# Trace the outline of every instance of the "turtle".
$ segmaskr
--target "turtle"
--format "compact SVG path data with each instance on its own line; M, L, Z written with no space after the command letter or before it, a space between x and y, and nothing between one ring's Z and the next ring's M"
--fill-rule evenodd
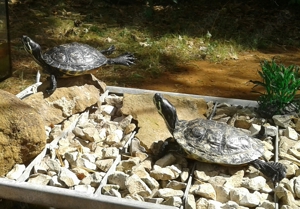
M50 75L50 87L45 91L49 94L52 94L55 90L57 86L57 81L55 80L59 77L68 77L77 76L90 73L98 68L106 64L115 64L129 66L133 64L136 59L132 53L127 52L115 58L107 58L104 54L110 55L115 49L114 45L110 46L108 49L100 51L93 47L86 44L79 43L75 42L61 45L54 47L43 53L40 45L24 34L21 39L25 50L27 51L42 68L43 72Z
M280 181L286 176L286 168L281 163L275 162L266 162L259 159L263 154L264 148L261 140L248 135L243 131L227 124L216 121L199 118L190 121L184 120L179 120L177 114L175 107L159 93L154 94L153 101L159 113L164 120L169 131L172 135L175 141L185 153L183 154L188 158L202 162L212 163L224 165L242 165L249 164L262 172L266 176L271 179L275 183Z

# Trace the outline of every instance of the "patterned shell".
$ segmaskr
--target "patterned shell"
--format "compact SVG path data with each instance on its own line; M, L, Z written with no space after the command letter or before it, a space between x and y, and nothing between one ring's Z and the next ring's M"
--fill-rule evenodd
M88 45L78 43L74 43L66 44L55 47L49 50L43 54L43 58L47 64L51 66L53 69L57 69L61 75L70 76L80 75L86 73L90 70L95 69L107 63L107 59L101 52L94 48Z
M188 121L178 121L178 122L173 133L174 138L187 154L187 157L193 159L200 161L228 165L236 165L245 164L262 156L264 151L264 146L260 140L249 136L241 130L223 123L217 122L212 120L198 119Z

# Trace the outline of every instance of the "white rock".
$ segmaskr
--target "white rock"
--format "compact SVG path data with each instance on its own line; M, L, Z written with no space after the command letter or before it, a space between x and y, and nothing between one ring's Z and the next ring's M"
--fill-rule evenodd
M266 141L262 141L262 143L263 143L265 148L270 151L273 151L274 150L274 146L268 142Z
M173 180L169 182L166 186L166 188L171 188L177 190L182 190L186 188L187 184L185 183Z
M94 188L89 185L76 185L75 187L74 185L74 190L81 192L87 193L89 194L93 194L95 190L95 188Z
M290 154L297 158L298 159L300 159L300 152L296 149L294 147L290 147L292 148L288 149L288 154Z
M45 174L33 174L35 175L31 175L28 180L29 183L37 184L42 185L47 185L51 179L51 176L49 176Z
M205 183L197 185L197 189L195 189L193 193L201 196L206 198L216 200L216 192L212 185L209 183Z
M286 168L286 176L289 177L294 176L299 167L294 163L289 160L280 160L279 162L285 166ZM284 155L287 156L287 155L288 154ZM300 166L300 161L299 164Z
M264 209L275 209L275 203L273 202L268 201L270 200L266 200L262 202L260 206L261 207Z
M102 171L107 172L112 165L114 161L114 159L99 159L101 160L97 160L95 163L98 168Z
M295 199L292 193L281 185L280 183L275 189L275 193L280 201L281 201L283 205L288 205L292 207L293 208L298 208L295 203L296 203Z
M92 142L99 142L101 141L101 137L100 139L99 134L98 129L97 129L94 127L86 127L88 128L83 128L82 131L84 135L84 139Z
M126 186L125 184L126 180L129 176L129 175L124 173L124 172L119 171L115 171L115 172L109 175L108 178L108 183L111 184L115 184L119 185L120 189L124 190L125 188L126 190Z
M295 194L294 195L298 198L300 198L300 176L299 176L295 178L294 185L294 190Z
M200 197L196 202L196 208L199 209L207 209L209 204L208 200L205 198Z
M81 157L88 160L89 161L93 163L95 162L96 158L97 157L93 154L88 153L84 153Z
M222 205L223 204L215 200L208 200L208 208L211 209L220 209Z
M50 181L49 180L49 185L59 187L65 187L65 184L63 182L59 180L57 175L54 176L53 175Z
M151 190L158 189L160 185L159 185L158 181L157 181L152 177L149 175L146 176L142 178L141 178L147 185Z
M84 158L81 158L81 157L77 159L76 162L76 167L86 168L92 170L96 170L97 168L96 164L91 162L88 160Z
M137 194L129 194L125 196L125 199L129 199L136 200L142 202L144 202L144 197L141 196Z
M81 179L86 178L84 177L90 176L89 172L85 169L83 168L75 167L70 170L76 174L76 176L77 176Z
M180 178L181 182L186 182L189 177L189 168L183 168L182 171L181 175L180 173Z
M9 179L15 180L19 178L22 174L26 168L27 167L23 164L15 164L12 170L7 173L6 176Z
M81 181L77 178L76 174L69 170L70 169L64 168L62 167L58 176L58 178L59 180L64 182L68 187L71 187L79 184L80 182Z
M56 173L60 172L61 167L60 163L56 160L51 159L47 159L46 161L45 159L45 163L48 167L48 170L53 171L57 172Z
M265 185L266 184L266 180L265 178L261 176L258 176L250 179L248 178L243 178L242 185L242 186L247 188L248 189L252 190L257 191L261 190Z
M155 165L157 165L163 168L164 167L174 164L176 162L176 158L172 153L168 153L168 154L164 156L155 162Z
M92 178L91 182L90 183L91 186L97 188L98 188L98 187L100 184L102 180L106 173L102 172L95 172L89 176L93 177Z
M276 136L278 130L277 129L275 126L267 125L265 126L264 127L264 131L265 133L264 134L268 136L272 136L272 137Z
M73 129L73 134L74 132L75 136L82 138L86 137L85 136L85 134L83 132L82 128L81 128L77 126Z
M133 174L133 175L127 178L125 183L126 187L128 190L130 194L137 194L143 197L149 196L150 195L152 191L150 189L137 175Z
M121 141L123 134L124 133L120 130L117 130L113 132L108 135L105 141L107 144L112 145L116 143L119 143ZM121 131L122 132L122 136L120 136L119 132Z
M201 181L207 182L210 178L210 176L206 175L207 174L203 171L201 171L195 170L194 173L195 178L196 178Z
M169 198L164 202L161 204L173 206L176 207L180 207L182 204L182 199L180 197L174 196Z
M244 174L244 171L242 170L238 171L237 172L225 181L227 182L223 185L226 187L231 188L240 187L241 185Z
M107 137L106 129L105 128L101 128L103 129L98 130L99 134L99 137L101 141L104 141Z
M148 202L157 204L161 204L164 200L163 198L144 198L145 202Z
M230 188L218 185L213 185L214 188L216 192L216 199L218 202L225 203L229 201L230 199L230 190L231 190Z
M274 155L274 153L273 152L268 150L265 148L265 150L263 154L264 160L265 158L268 162Z
M296 131L292 128L291 127L287 127L285 131L284 132L284 136L285 136L293 140L298 140L298 135Z
M76 167L76 162L77 158L79 155L80 154L76 151L77 152L69 152L65 153L65 157L68 162L69 162L71 166Z
M239 205L249 207L253 207L258 206L260 202L258 196L254 194L252 194L245 188L233 188L230 193L230 199L233 201L237 202Z
M236 202L232 201L229 201L227 202L221 206L221 209L242 209L241 206L239 206Z
M251 135L255 135L258 134L261 128L261 125L254 124L252 123L249 129L249 130L251 133Z
M119 190L119 186L117 185L115 185L107 184L103 186L102 189L102 194L107 195L113 196L121 198L122 197L118 190Z
M135 157L133 158L131 158L127 160L122 160L117 167L121 170L126 173L127 172L132 170L132 168L140 163L140 159Z
M174 173L170 168L166 167L167 168L162 168L158 166L155 166L155 170L151 170L150 172L150 176L157 180L169 180L176 179L176 177Z
M181 170L181 166L177 164L175 165L168 166L165 168L169 168L174 174L176 179L177 178L178 178L182 171Z
M275 124L281 127L286 128L288 127L291 121L292 117L291 115L274 115L272 118Z
M118 122L120 123L120 127L124 130L130 123L131 125L131 122L133 118L133 116L131 115L126 116L126 117L122 115L123 116L114 119L113 121Z
M103 115L108 115L113 116L116 110L116 108L114 106L110 105L101 105L101 111Z
M185 209L196 209L196 203L194 195L190 194L188 194L185 202Z
M47 174L49 168L46 164L44 160L43 160L38 164L34 165L33 169L34 173L40 173Z
M124 133L125 135L129 134L135 130L136 129L136 125L133 123L130 124L125 128Z
M106 149L105 147L102 151L103 153L103 158L105 159L110 158L115 159L119 154L119 149L115 147L108 147Z
M184 194L182 190L176 190L169 188L162 188L164 189L160 189L156 192L155 197L158 197L167 198L175 196L179 197L183 197Z

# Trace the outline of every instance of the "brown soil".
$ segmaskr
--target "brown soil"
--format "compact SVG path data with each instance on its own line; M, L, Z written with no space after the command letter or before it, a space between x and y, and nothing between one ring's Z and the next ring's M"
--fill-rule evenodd
M145 20L140 27L146 27L153 24L160 30L172 33L172 26L177 26L177 21L186 19L191 21L189 26L195 29L195 34L201 33L195 28L200 20L204 32L213 29L214 34L219 34L220 39L227 36L225 31L232 35L236 34L248 35L257 33L261 35L265 44L272 43L272 48L277 47L276 51L269 52L257 51L250 51L239 54L237 60L231 59L216 63L205 60L182 63L174 69L166 63L166 71L156 78L150 75L142 74L143 79L130 82L127 75L133 72L138 72L143 70L140 64L144 59L138 59L136 65L124 71L111 70L111 75L105 75L105 69L94 74L109 85L116 85L137 88L203 95L245 99L256 99L259 95L251 92L253 85L249 80L259 80L260 78L257 72L260 68L260 62L265 59L270 60L275 57L277 63L300 65L300 49L285 49L286 43L290 40L295 40L289 44L296 47L299 39L299 29L298 25L299 15L297 8L287 7L281 1L280 8L271 1L262 2L256 1L249 1L237 4L236 1L221 1L217 4L207 1L205 5L201 3L197 7L189 8L189 1L181 10L171 9L168 5L165 12L156 11L155 18L149 22ZM108 21L112 19L122 26L124 22L130 22L131 12L140 9L135 14L143 14L143 6L133 4L128 7L109 5L99 7L97 1L92 1L95 7L86 5L86 1L66 1L66 4L52 4L47 1L16 1L17 3L10 5L10 24L12 64L13 72L12 77L0 83L0 89L16 94L35 82L36 70L42 70L23 49L20 42L20 36L26 34L38 39L44 48L54 47L54 39L60 43L68 40L68 38L60 40L53 31L49 30L49 17L59 20L60 16L56 16L57 11L68 11L90 15L92 19L85 19L86 23L97 24L99 19L93 20L93 12L100 15L99 8L105 17L106 9L115 14L113 19L109 16ZM231 31L223 30L235 23ZM222 22L218 15L222 13L222 18L227 21ZM177 17L180 19L174 19L180 11L184 12ZM188 16L185 11L194 15ZM210 17L205 21L202 17ZM25 17L30 21L23 21ZM213 23L206 22L213 19ZM59 28L63 32L66 28ZM211 16L214 14L219 14L215 17ZM269 31L270 24L273 29ZM50 27L55 29L55 25ZM168 14L173 11L172 15Z
M214 63L207 61L199 61L191 62L178 68L177 72L173 73L166 72L163 75L156 79L149 79L145 82L133 85L132 87L143 89L159 90L164 91L193 94L213 96L244 99L254 100L258 98L259 94L251 92L254 84L248 81L253 80L260 80L260 75L256 72L261 69L260 62L265 59L268 60L275 58L278 63L282 63L287 66L292 64L295 65L300 65L300 50L286 51L281 50L281 53L273 52L247 52L240 55L238 60L229 60L219 63Z
M292 64L300 66L300 50L280 50L280 52L258 52L260 51L245 52L239 55L237 60L227 60L220 63L215 63L207 61L196 61L183 64L176 69L176 71L164 73L157 78L149 78L142 82L128 84L126 87L131 87L141 89L158 90L163 91L192 94L212 96L245 99L254 100L258 98L259 94L251 92L254 84L248 81L253 80L261 80L257 72L257 71L261 69L260 62L265 59L268 60L275 58L277 63L282 63L287 66ZM32 80L28 80L24 83L18 77L12 77L3 82L8 83L1 88L14 94L18 93L21 89L32 84ZM101 70L95 74L97 77L101 78ZM38 65L36 69L40 69Z

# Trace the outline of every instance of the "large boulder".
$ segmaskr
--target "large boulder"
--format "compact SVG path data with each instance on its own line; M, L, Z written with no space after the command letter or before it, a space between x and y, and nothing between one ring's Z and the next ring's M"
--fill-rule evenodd
M139 129L136 137L140 139L141 143L148 149L149 149L154 141L164 140L172 136L169 132L167 128L164 120L159 114L153 102L153 94L136 94L138 95L124 93L123 106L121 110L124 115L132 115L134 119L138 121L138 125ZM165 95L164 97L170 101L176 108L179 119L186 120L191 120L197 118L205 118L204 115L207 110L207 105L205 101L201 98L197 98L177 96L173 96Z
M27 104L16 97L16 96L2 90L0 90L0 98L1 96L0 105L0 172L0 176L2 176L12 169L13 166L17 163L22 164L27 163L40 153L44 148L46 144L46 136L45 127L41 116L37 113L35 109L31 107Z
M24 101L36 110L42 117L44 121L44 125L47 126L54 125L60 123L64 120L72 115L77 113L82 112L87 108L97 103L99 99L100 94L104 92L106 87L105 83L101 82L97 78L90 74L86 74L86 75L74 77L57 79L58 87L51 95L45 94L45 89L50 85L48 81L43 83L39 88L40 91L25 98Z

